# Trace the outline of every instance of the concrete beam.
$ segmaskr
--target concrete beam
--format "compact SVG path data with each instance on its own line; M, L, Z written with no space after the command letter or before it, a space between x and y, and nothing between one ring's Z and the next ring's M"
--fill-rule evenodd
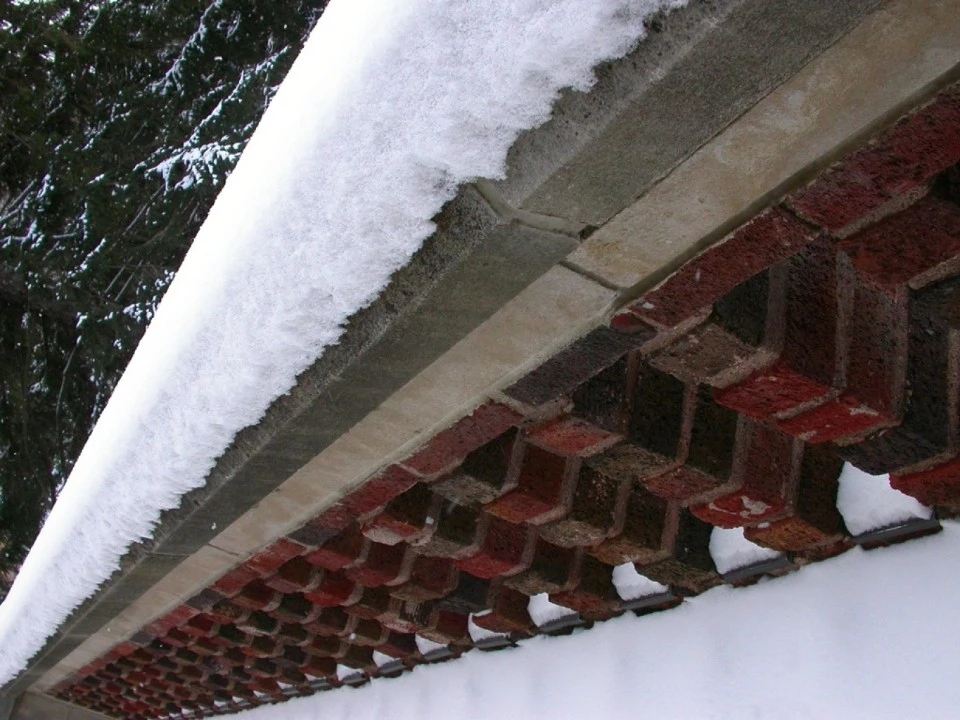
M10 720L105 720L107 716L57 700L47 696L31 693L26 693L17 701L9 716ZM6 716L0 715L0 720L6 720Z

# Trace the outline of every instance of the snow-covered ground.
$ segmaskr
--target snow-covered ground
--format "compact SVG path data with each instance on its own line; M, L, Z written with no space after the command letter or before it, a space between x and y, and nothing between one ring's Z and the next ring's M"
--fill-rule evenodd
M588 88L597 62L623 54L644 35L643 20L659 8L683 5L684 0L333 0L276 96L205 223L98 424L0 612L0 685L16 675L74 608L111 575L129 545L151 533L163 510L177 506L182 494L199 486L239 430L258 421L271 402L294 386L295 377L340 337L345 320L376 297L395 270L405 264L433 229L430 220L464 180L502 175L507 150L519 132L544 122L561 87Z
M377 680L359 689L346 688L238 714L242 720L425 720L522 718L529 720L660 718L664 719L889 720L956 717L960 701L958 649L960 645L960 525L949 521L941 534L869 553L857 548L840 557L811 566L789 576L738 589L716 588L674 609L639 619L630 614L568 637L539 637L522 643L519 648L492 653L472 652L448 664L419 667L398 679Z

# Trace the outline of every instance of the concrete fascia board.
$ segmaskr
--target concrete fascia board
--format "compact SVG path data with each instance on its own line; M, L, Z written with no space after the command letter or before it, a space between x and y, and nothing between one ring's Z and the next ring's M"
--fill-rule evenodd
M378 303L354 317L343 341L302 376L293 392L277 401L260 424L241 433L216 466L205 487L186 496L179 510L166 514L154 540L131 549L117 574L73 615L34 660L29 670L0 693L20 692L39 680L45 690L137 626L133 617L126 617L119 638L107 627L138 606L145 623L201 585L196 572L178 586L164 583L200 553L217 553L210 581L235 557L237 563L270 539L263 532L264 518L275 534L309 516L490 396L563 345L603 321L630 291L577 261L582 246L567 257L583 224L582 218L541 211L555 209L527 201L561 171L545 172L533 153L522 148L511 155L511 177L520 177L523 156L539 181L516 184L534 189L519 199L508 182L464 189L438 219L438 230L411 264L399 271ZM688 22L686 39L662 67L642 48L604 70L603 77L625 77L631 73L664 77L712 37L703 72L721 72L734 48L715 41L726 22L746 33L755 27L745 20L767 3L733 0L727 3L696 2L669 19L675 23ZM589 166L602 137L616 137L616 123L635 124L636 88L600 82L600 97L582 96L577 102L597 104L597 117L580 125L587 143L580 143L562 167ZM835 25L819 14L806 53L792 54L794 65L816 54L878 3L837 3ZM756 49L760 90L743 103L753 103L791 72L778 59L785 51L775 43ZM594 217L626 212L636 197L634 188L611 204L605 193ZM556 145L557 125L548 125L517 143ZM604 114L612 92L618 88L625 98L616 103L620 116ZM477 373L474 384L459 382L464 366ZM615 159L626 164L647 162L626 152ZM694 155L704 141L699 138L679 155ZM809 0L770 4L806 6ZM554 311L568 302L569 317ZM677 164L676 158L662 167L661 175ZM161 567L176 566L158 581ZM147 590L158 602L143 603ZM585 243L593 246L603 227ZM643 182L656 183L656 172ZM890 62L910 62L899 55ZM659 34L670 36L669 24ZM669 93L658 102L671 103Z
M629 57L600 67L596 85L587 93L569 91L559 100L547 125L522 135L510 150L507 178L495 184L507 203L524 210L600 226L635 200L731 122L882 5L882 0L846 0L842 2L745 0L692 0L682 12L663 13L648 24L650 34Z
M60 701L51 697L33 693L26 693L18 699L9 716L10 720L106 720L107 716L93 711ZM0 720L6 720L6 716L0 714Z

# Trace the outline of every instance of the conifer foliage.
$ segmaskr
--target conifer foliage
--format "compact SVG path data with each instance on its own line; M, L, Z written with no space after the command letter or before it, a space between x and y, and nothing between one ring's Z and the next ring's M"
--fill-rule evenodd
M0 433L0 576L19 566L187 248L276 89L328 1L319 0L1 0L0 5Z

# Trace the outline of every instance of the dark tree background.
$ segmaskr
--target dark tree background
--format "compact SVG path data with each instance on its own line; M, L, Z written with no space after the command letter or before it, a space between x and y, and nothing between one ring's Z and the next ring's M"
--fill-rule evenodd
M10 577L24 557L185 252L273 94L328 0L0 0L0 415L0 577ZM6 594L5 580L0 579L0 597Z

